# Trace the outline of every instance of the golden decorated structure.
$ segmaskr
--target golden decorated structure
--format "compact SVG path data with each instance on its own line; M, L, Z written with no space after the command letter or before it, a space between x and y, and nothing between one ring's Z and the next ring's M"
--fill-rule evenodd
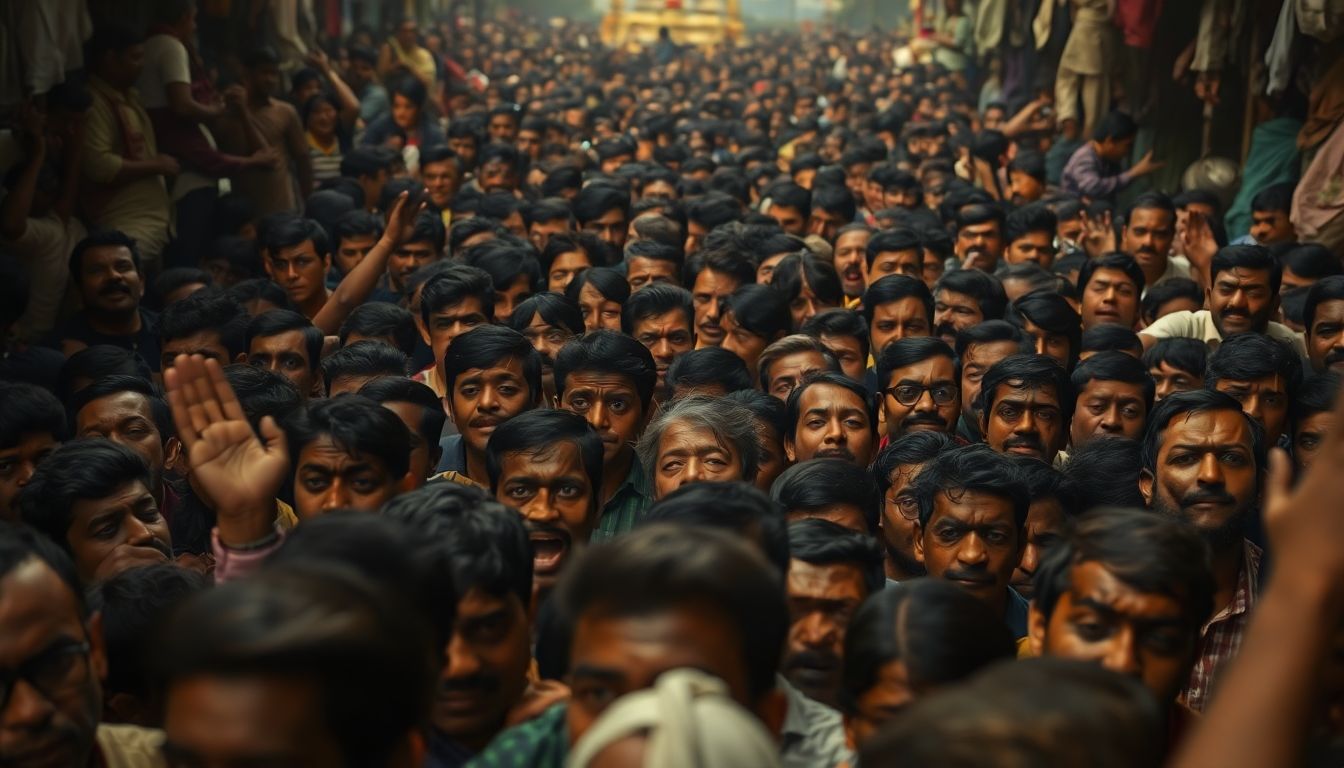
M680 45L710 45L742 39L743 27L738 0L611 0L610 8L601 25L601 36L604 43L613 46L636 45L647 46L656 42L660 27L668 28L672 41Z

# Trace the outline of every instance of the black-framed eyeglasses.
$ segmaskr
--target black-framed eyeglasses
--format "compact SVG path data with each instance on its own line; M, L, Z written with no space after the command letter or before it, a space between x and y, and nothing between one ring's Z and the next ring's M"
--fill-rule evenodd
M883 393L892 397L899 403L906 406L913 406L920 400L925 392L930 393L934 403L938 405L948 405L958 397L959 387L953 384L936 384L929 386L925 386L909 384L900 384L883 389Z
M16 684L20 680L24 680L50 700L67 691L77 679L77 674L91 648L87 642L53 646L24 662L15 669L0 670L0 712L5 709Z
M918 500L915 496L907 494L903 494L893 497L889 495L886 499L888 503L895 507L901 516L908 520L914 520L918 519L919 513L919 505Z

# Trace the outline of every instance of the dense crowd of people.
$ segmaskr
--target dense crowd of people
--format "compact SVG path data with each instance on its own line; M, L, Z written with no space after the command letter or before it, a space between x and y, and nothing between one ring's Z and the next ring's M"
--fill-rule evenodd
M1304 128L1291 157L1257 137L1241 190L1151 184L1164 156L1135 146L1149 125L1111 91L1110 40L1127 21L1093 0L1043 3L1055 54L977 53L963 3L947 0L913 41L891 33L764 33L732 46L603 47L586 26L509 20L421 25L407 16L318 45L287 25L247 46L199 23L194 0L155 0L147 30L102 19L75 42L84 65L32 92L11 112L0 233L0 766L851 766L1336 766L1344 759L1344 402L1344 265L1335 192L1307 186L1344 143L1336 79L1258 99L1264 125L1291 118Z

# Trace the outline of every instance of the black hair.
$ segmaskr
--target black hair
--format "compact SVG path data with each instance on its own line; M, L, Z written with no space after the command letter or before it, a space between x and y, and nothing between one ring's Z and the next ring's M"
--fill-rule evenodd
M421 295L421 319L428 326L434 313L472 298L476 298L487 321L492 318L494 313L495 287L489 274L477 267L449 262L443 266L439 272L425 282Z
M1142 294L1145 287L1145 278L1141 268L1133 256L1126 253L1112 252L1095 259L1090 259L1083 264L1079 271L1076 287L1080 293L1084 292L1092 275L1099 269L1107 269L1119 271L1126 275L1135 285L1136 293Z
M557 395L564 392L566 381L571 374L583 372L599 372L624 376L630 380L641 400L642 412L647 413L657 382L656 366L648 349L633 338L613 331L595 330L566 344L556 356L553 367Z
M726 301L726 310L731 311L737 325L769 341L788 333L792 322L788 304L783 294L767 285L750 283L739 286Z
M1146 369L1152 369L1163 363L1196 376L1202 380L1206 374L1209 352L1208 347L1202 340L1179 337L1160 339L1144 353L1142 361Z
M1312 335L1315 322L1316 310L1323 303L1339 300L1344 300L1344 276L1338 275L1321 278L1307 290L1305 302L1303 309L1303 322L1308 336Z
M311 321L298 312L285 309L277 309L265 312L253 318L246 328L244 351L249 352L253 339L273 336L292 331L301 331L309 360L310 371L317 372L320 366L324 337L321 330L312 325Z
M1291 209L1293 195L1297 185L1292 182L1284 182L1265 187L1256 193L1251 199L1250 208L1252 212L1263 211L1268 211L1288 213Z
M485 452L486 466L492 492L498 496L505 454L521 453L533 459L543 458L549 454L555 445L570 442L576 449L590 483L592 510L594 521L601 504L601 492L604 472L603 461L603 444L599 435L582 416L568 411L555 409L534 409L511 418L498 425L488 439Z
M986 418L991 413L999 385L1021 382L1020 386L1030 388L1049 386L1053 388L1059 401L1063 429L1067 431L1074 411L1076 394L1071 384L1068 373L1053 359L1041 354L1017 354L1007 357L991 366L982 378L980 392L975 403L975 409Z
M538 315L549 325L566 329L576 335L584 333L584 323L581 309L573 300L561 294L543 291L533 295L518 304L508 321L508 326L521 333Z
M689 291L681 287L663 283L652 283L632 293L622 306L622 331L627 334L633 334L638 323L646 318L664 314L678 309L683 313L688 328L694 329L694 308L692 295ZM582 331L582 322L580 322L580 332Z
M338 249L342 240L358 236L372 236L375 240L383 234L384 229L382 221L375 215L365 210L354 210L343 214L338 218L332 228L331 235L335 245Z
M200 290L164 309L159 320L161 337L165 342L211 331L216 332L231 359L246 351L245 338L250 318L242 307L227 293L213 288Z
M509 287L520 276L526 278L529 292L535 293L542 284L542 273L538 261L530 247L515 247L499 243L487 243L480 246L470 249L466 255L468 263L486 272L497 290L501 291Z
M213 279L209 273L195 267L178 267L164 270L155 279L153 285L153 291L161 307L167 295L189 285L198 283L206 287L213 285Z
M1008 303L1006 295L1000 282L992 276L978 270L955 270L948 272L938 280L933 289L934 295L943 290L964 294L975 300L979 306L985 320L995 320L1003 318Z
M791 181L786 181L775 182L767 188L763 196L772 200L772 205L776 205L796 209L804 219L811 209L811 191Z
M871 472L846 460L835 458L817 458L793 465L780 474L771 487L771 497L783 507L786 512L818 510L835 504L850 504L861 512L870 536L879 536L881 494Z
M1225 339L1210 356L1205 374L1205 388L1214 389L1219 380L1226 379L1243 381L1278 375L1283 379L1290 403L1295 396L1302 379L1302 359L1286 342L1256 333L1245 333Z
M1155 384L1144 363L1133 356L1120 351L1102 351L1079 363L1071 375L1071 383L1075 395L1080 395L1092 380L1115 381L1140 385L1142 389L1146 413L1152 409L1155 395Z
M687 219L698 223L707 231L711 231L720 226L739 219L741 215L741 201L736 197L720 192L710 192L690 200L686 204Z
M850 715L858 713L858 699L876 683L883 668L892 661L902 661L911 687L920 690L953 684L998 661L1015 658L1015 642L1004 623L983 602L953 584L937 579L923 578L904 583L901 588L876 591L863 602L853 616L844 638L843 667L839 697L840 707Z
M857 205L853 195L849 189L842 184L819 184L814 186L811 196L811 211L822 210L836 215L846 222L852 221L855 217L857 212Z
M291 216L287 216L265 229L264 237L259 234L267 251L273 256L283 249L297 246L310 240L318 257L325 259L330 255L331 251L329 239L326 232L316 220Z
M421 440L430 447L438 445L447 416L443 408L441 400L433 390L425 384L402 377L387 376L370 380L360 388L357 394L381 404L392 403L406 403L418 406L422 409L419 422L416 430Z
M617 256L606 242L589 232L566 232L551 236L539 258L544 273L548 273L553 262L560 254L578 251L585 254L593 267L609 266L618 260Z
M653 239L634 239L627 243L624 248L623 263L628 266L632 258L639 258L669 262L676 267L676 272L680 273L683 267L683 256L680 247L671 245Z
M464 246L465 241L477 235L488 232L498 236L508 233L506 229L495 220L478 216L473 216L469 218L458 218L454 220L452 225L448 232L449 251L453 254L457 254Z
M666 374L665 384L671 392L683 387L695 388L716 385L724 387L725 393L753 389L753 383L744 361L734 353L719 347L702 347L678 356L671 364Z
M582 225L599 218L610 210L620 210L623 216L628 219L629 207L629 196L625 192L606 184L594 183L583 187L573 201L573 211L576 219Z
M789 303L800 297L805 282L820 301L833 306L840 306L845 299L839 276L833 265L808 251L800 251L784 257L776 266L771 278L770 286L781 293Z
M1142 447L1139 441L1117 436L1108 436L1098 439L1094 439L1072 449L1068 462L1063 465L1063 472L1072 490L1077 511L1082 512L1098 507L1143 508L1145 504L1137 482L1142 466Z
M528 386L530 399L535 401L541 397L542 390L541 377L542 362L540 354L520 332L508 327L488 324L475 327L456 337L451 341L445 354L442 373L446 391L451 394L454 390L456 380L469 370L488 368L508 359L517 359L521 365L523 377Z
M865 254L865 260L868 267L872 267L879 254L890 252L914 252L922 258L920 236L913 230L905 228L879 230L871 236L867 244Z
M1137 124L1132 117L1122 111L1111 111L1098 121L1094 130L1092 138L1097 141L1104 141L1108 139L1117 141L1132 138L1137 134L1138 128Z
M16 448L25 436L36 433L46 433L58 442L63 441L68 434L66 413L61 403L51 392L34 384L0 381L0 402L6 403L0 410L0 449Z
M840 387L856 395L863 404L869 418L869 428L876 439L878 408L874 395L862 384L854 381L840 373L832 371L822 371L806 376L791 392L786 402L786 430L782 437L787 440L794 440L801 407L801 400L806 390L813 386L827 384Z
M1058 221L1055 213L1042 203L1033 203L1019 208L1008 214L1004 223L1004 243L1010 243L1033 232L1046 232L1053 238L1056 232Z
M1298 276L1314 280L1319 280L1326 277L1344 274L1344 267L1337 256L1328 248L1317 243L1295 244L1285 247L1272 247L1271 252L1280 262L1283 268L1291 271Z
M716 528L734 533L757 545L782 581L788 569L790 556L786 517L783 508L764 493L749 483L733 481L717 483L693 483L682 486L655 502L637 526L673 523L690 527Z
M289 378L271 370L240 363L226 366L223 370L226 379L238 398L244 413L254 432L259 433L259 425L264 416L271 416L278 423L302 406L303 399L297 388Z
M1094 561L1122 583L1138 592L1161 594L1181 602L1184 628L1193 639L1213 613L1216 588L1208 546L1195 528L1173 517L1139 509L1100 509L1083 516L1068 527L1061 538L1046 554L1034 577L1035 594L1033 604L1048 621L1063 594L1070 589L1072 567Z
M773 428L778 436L782 437L786 429L785 416L785 402L756 389L730 391L725 398L743 406L752 412L758 421Z
M63 542L59 544L46 535L25 525L0 520L0 579L7 577L19 567L35 559L52 570L71 593L79 619L85 622L89 617L91 612L86 600L86 595L77 570Z
M923 281L906 275L891 274L879 279L869 285L863 295L863 315L865 323L869 325L873 322L876 307L908 298L917 298L923 306L928 323L932 326L934 314L934 303L933 296Z
M533 224L563 219L568 224L572 224L574 220L568 201L561 198L544 198L524 205L521 209L525 222L529 227Z
M108 694L125 693L144 697L150 693L145 649L175 609L189 596L209 588L208 576L174 563L163 563L128 569L92 586L89 591L90 608L101 616L104 647L107 658L107 676L104 682L104 692Z
M69 258L69 272L76 284L81 282L83 256L90 248L101 247L127 248L137 273L141 272L140 254L135 240L121 231L108 229L92 232L75 245Z
M873 535L856 532L829 520L813 518L794 521L788 527L790 557L814 565L848 564L855 566L863 577L866 596L881 591L885 583L884 560L882 549Z
M130 392L141 396L146 402L149 412L162 441L166 441L175 435L175 427L168 402L150 380L137 375L111 375L96 379L86 387L71 395L66 404L70 423L70 434L75 432L76 418L80 410L95 400L118 394Z
M249 302L259 300L273 305L278 308L291 308L292 304L285 290L271 280L263 278L254 278L241 281L224 290L226 294L241 306L245 305Z
M1141 299L1141 315L1150 324L1157 319L1157 313L1162 306L1173 300L1184 298L1202 306L1205 299L1204 290L1198 283L1191 279L1179 277L1168 277L1147 288Z
M919 431L904 434L891 440L875 459L872 469L880 494L884 494L893 486L892 475L901 466L924 464L940 454L957 447L957 442L952 436L942 432Z
M392 480L400 479L409 470L410 436L405 425L396 414L370 399L353 394L330 399L314 400L296 411L283 423L291 455L296 466L304 447L324 436L346 453L356 457L367 456L378 459L384 466Z
M1020 536L1025 524L1031 499L1026 485L1014 461L982 444L976 444L941 453L926 463L908 488L919 501L919 524L926 529L936 508L936 498L950 491L972 490L1008 500L1012 504L1015 524Z
M963 359L968 348L973 344L979 344L1012 341L1019 345L1018 353L1031 353L1034 348L1030 339L1021 328L1004 320L987 320L957 332L955 350L958 361Z
M1296 432L1302 421L1316 414L1332 412L1341 387L1341 377L1337 372L1328 371L1308 376L1299 386L1296 397L1290 402L1290 422L1293 426L1292 432Z
M1208 388L1174 393L1160 401L1149 415L1142 444L1141 456L1143 469L1156 473L1158 456L1165 431L1172 420L1179 416L1220 411L1231 411L1240 415L1246 423L1252 439L1252 452L1257 469L1266 467L1266 437L1263 427L1256 421L1244 413L1240 403L1230 395Z
M156 687L168 688L175 682L209 674L282 676L313 685L318 717L347 765L386 764L403 746L408 733L419 725L430 705L440 649L421 613L397 588L404 586L385 576L375 584L327 556L267 567L250 577L196 593L181 606L153 646ZM312 521L320 531L348 521L350 516L336 516L331 523ZM365 515L363 529L384 521ZM382 702L370 710L368 701Z
M102 499L118 489L131 483L140 482L152 493L150 469L142 457L120 444L110 440L96 438L68 441L43 459L19 495L18 506L21 520L47 536L73 556L67 534L74 521L74 507L78 501Z
M1080 353L1113 351L1134 353L1136 359L1142 355L1143 349L1142 343L1136 332L1129 328L1113 324L1106 323L1094 326L1083 331L1080 340Z
M144 42L144 35L138 30L123 22L109 21L98 24L93 30L93 33L84 44L85 52L84 56L89 68L95 70L101 67L101 58L108 53L119 53Z
M1267 271L1269 275L1269 285L1271 294L1278 294L1280 290L1282 271L1282 267L1272 256L1267 248L1257 245L1229 245L1219 249L1214 256L1210 270L1210 282L1216 282L1219 273L1239 268L1260 271Z
M623 305L630 295L630 286L623 274L613 268L593 266L574 276L565 290L565 295L577 304L583 287L590 284L604 299Z
M420 338L414 317L409 310L397 305L386 302L369 302L354 308L339 328L338 337L340 346L346 346L348 338L353 334L368 338L385 338L391 341L393 346L408 356L412 354Z
M858 312L848 309L836 308L823 311L805 321L799 332L820 340L826 336L848 336L859 340L861 355L866 358L869 353L869 325Z
M880 352L876 361L875 369L879 391L886 388L893 371L942 355L956 364L958 359L952 349L939 337L910 337L891 342Z
M1045 156L1038 151L1020 149L1008 166L1009 172L1016 171L1024 173L1042 183L1046 182L1047 174Z
M1047 332L1067 337L1069 344L1069 358L1067 366L1070 370L1076 364L1081 344L1081 317L1064 297L1052 291L1033 291L1022 296L1012 303L1007 319L1012 323L1024 329L1027 320Z
M405 354L381 341L373 340L362 340L338 350L321 361L322 377L325 389L329 392L333 384L341 378L355 377L399 376L403 377L407 375L408 358Z

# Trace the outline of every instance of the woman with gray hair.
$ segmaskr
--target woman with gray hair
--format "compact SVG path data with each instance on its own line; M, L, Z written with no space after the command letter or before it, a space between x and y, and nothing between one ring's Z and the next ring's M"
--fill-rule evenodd
M725 399L700 396L689 396L671 401L651 423L636 446L637 454L648 476L653 480L655 501L683 485L696 482L752 481L756 475L759 452L754 415L744 406Z

